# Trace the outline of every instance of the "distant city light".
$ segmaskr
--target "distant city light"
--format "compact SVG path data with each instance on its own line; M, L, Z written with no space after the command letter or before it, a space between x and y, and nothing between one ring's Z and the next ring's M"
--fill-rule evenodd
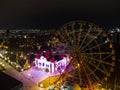
M118 28L117 27L117 32L120 32L120 29Z
M107 39L106 41L105 39L105 43L108 43Z
M26 34L25 36L24 34L24 38L27 38Z

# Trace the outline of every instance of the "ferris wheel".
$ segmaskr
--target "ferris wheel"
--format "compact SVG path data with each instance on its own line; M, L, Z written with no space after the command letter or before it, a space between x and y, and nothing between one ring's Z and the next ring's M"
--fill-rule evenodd
M66 80L70 78L70 81L73 82L77 83L79 86L84 87L90 88L94 85L92 84L101 83L105 80L107 80L107 77L109 77L113 71L115 64L115 55L114 57L115 52L114 48L108 36L104 31L104 30L95 24L87 21L83 21L77 20L79 21L72 21L65 24L55 33L55 38L56 38L60 41L58 42L63 42L67 44L67 47L61 48L64 49L70 56L70 61L64 72L60 74L59 80L56 81L56 82L60 80Z

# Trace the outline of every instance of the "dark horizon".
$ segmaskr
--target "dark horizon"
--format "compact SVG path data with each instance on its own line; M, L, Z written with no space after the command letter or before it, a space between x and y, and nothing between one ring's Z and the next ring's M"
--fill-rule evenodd
M84 20L91 21L96 24L103 28L107 28L105 29L111 28L120 27L120 10L119 1L117 0L90 0L92 1L86 0L65 0L67 1L61 0L38 0L22 0L18 1L14 0L9 0L11 1L3 0L5 1L0 1L0 13L1 11L0 18L0 28L3 29L7 29L28 28L38 28L49 29L53 28L57 29L58 28L63 24L72 20Z

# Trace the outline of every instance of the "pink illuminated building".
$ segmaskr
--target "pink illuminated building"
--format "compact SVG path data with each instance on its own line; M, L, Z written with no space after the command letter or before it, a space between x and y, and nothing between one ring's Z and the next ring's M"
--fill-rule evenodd
M62 54L57 56L61 57L60 58L59 60L56 60L55 55L54 56L52 55L52 56L48 61L48 57L52 54L50 53L45 51L46 52L42 55L38 55L35 59L35 66L37 69L44 70L51 73L57 72L61 72L64 71L64 70L68 64L69 63L69 59L68 55L63 54L65 55Z

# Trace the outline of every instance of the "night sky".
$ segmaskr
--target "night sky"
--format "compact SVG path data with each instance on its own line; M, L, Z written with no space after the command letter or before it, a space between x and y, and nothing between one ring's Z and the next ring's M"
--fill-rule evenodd
M6 28L10 29L15 28L42 28L46 29L53 28L58 28L60 25L72 20L86 20L94 22L104 28L119 27L120 27L120 1L118 0L0 0L0 28Z

